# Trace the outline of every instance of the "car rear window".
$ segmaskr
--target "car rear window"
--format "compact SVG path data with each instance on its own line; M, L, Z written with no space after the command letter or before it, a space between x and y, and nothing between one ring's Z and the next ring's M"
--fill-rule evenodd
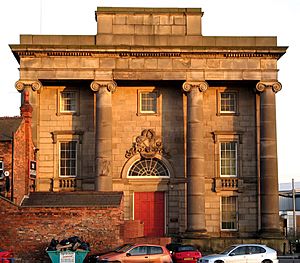
M150 246L149 249L149 254L153 254L151 255L156 254L163 254L163 249L161 247L155 246Z
M195 247L191 246L180 246L176 248L175 251L177 252L192 251L197 251L197 249Z

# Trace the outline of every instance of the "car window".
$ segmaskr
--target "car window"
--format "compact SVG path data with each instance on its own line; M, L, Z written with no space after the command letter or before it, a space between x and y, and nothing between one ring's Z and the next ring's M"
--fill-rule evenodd
M118 247L113 250L114 252L118 252L123 253L129 250L133 245L131 244L126 244L122 245Z
M195 247L191 246L180 246L175 249L176 252L191 251L197 251L197 249Z
M149 254L153 254L151 255L156 254L163 254L163 249L161 247L155 246L150 246L149 249Z
M227 248L222 252L219 254L227 254L235 248L237 246L231 246Z
M254 254L265 253L266 251L263 247L257 246L249 246L248 249L248 253L250 254Z
M245 255L246 253L246 248L248 247L244 246L241 246L243 247L239 247L234 250L230 253L231 256L238 255Z
M136 247L130 250L129 253L133 256L139 255L143 255L147 254L147 246L139 246L137 247Z

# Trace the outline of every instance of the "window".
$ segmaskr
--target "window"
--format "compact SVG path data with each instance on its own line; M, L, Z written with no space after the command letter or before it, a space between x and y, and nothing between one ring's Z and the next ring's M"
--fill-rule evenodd
M163 249L160 247L154 246L150 246L148 247L150 251L149 252L150 255L161 254L163 254Z
M229 141L231 142L220 142L220 176L223 177L237 177L237 142L233 141Z
M73 91L64 91L60 92L60 112L63 113L76 113L77 111L78 98L77 100L78 95L77 92Z
M248 253L251 254L257 254L264 253L267 251L263 248L258 246L248 246Z
M145 91L141 91L140 93L139 91L139 113L144 114L157 114L158 112L158 96L157 92L153 91L149 92Z
M239 247L234 250L229 254L233 256L238 255L246 255L247 253L247 248L246 246L242 246L240 247Z
M164 177L169 176L168 170L165 166L159 159L155 158L151 158L147 159L143 159L135 163L130 170L128 176L131 177Z
M234 92L221 92L220 95L220 113L236 113L237 111L237 94Z
M139 255L143 255L147 254L147 246L139 246L137 247L136 247L129 251L130 255L135 256Z
M69 141L65 142L60 142L60 169L59 167L60 172L59 176L67 176L76 177L77 175L77 141Z
M4 164L3 160L0 159L0 176L1 174L4 170Z
M227 197L221 197L221 229L224 230L237 230L237 197L233 196L229 196Z

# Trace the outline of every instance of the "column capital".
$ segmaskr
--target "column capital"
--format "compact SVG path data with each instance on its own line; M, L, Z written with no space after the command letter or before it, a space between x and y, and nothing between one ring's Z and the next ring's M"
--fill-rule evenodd
M256 85L256 91L260 92L260 93L264 92L266 88L271 88L274 93L275 93L279 92L282 88L282 86L280 82L276 81L277 82L258 82Z
M207 82L205 81L187 81L183 83L182 88L184 92L189 92L193 89L195 88L199 90L201 92L205 92L208 88L209 86Z
M15 88L20 92L22 92L26 87L30 88L34 91L39 91L41 89L42 85L42 83L38 80L18 80L15 84Z
M97 92L101 90L101 89L105 89L113 94L116 90L117 85L115 81L104 81L94 80L90 85L90 89L91 87L92 91Z

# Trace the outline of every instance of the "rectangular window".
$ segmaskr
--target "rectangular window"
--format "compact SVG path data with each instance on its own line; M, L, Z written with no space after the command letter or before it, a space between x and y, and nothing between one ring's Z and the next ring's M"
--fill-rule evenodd
M60 92L60 112L67 113L75 113L77 110L77 93L74 91L64 91Z
M0 176L1 174L4 170L4 164L3 160L0 160Z
M221 229L224 230L237 230L237 197L233 196L228 196L230 197L221 197Z
M77 141L69 141L67 142L60 142L60 176L65 176L76 177L77 175Z
M157 112L157 92L141 92L140 91L139 96L140 113L151 114L156 114Z
M229 141L231 142L220 142L220 176L223 177L237 177L237 142L233 141Z
M221 92L220 95L220 113L237 113L237 94L234 92Z

